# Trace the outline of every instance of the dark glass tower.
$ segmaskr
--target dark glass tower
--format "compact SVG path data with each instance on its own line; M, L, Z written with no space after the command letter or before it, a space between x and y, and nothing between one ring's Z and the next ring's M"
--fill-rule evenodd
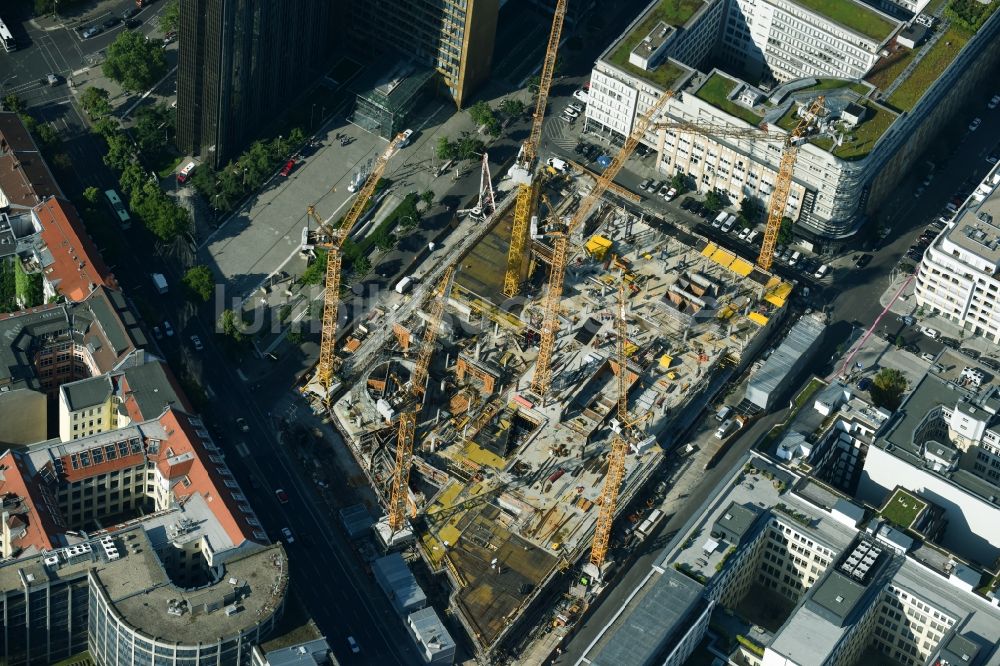
M177 94L177 143L180 150L197 156L217 167L240 153L242 149L326 71L334 35L331 14L334 0L180 0L179 55Z

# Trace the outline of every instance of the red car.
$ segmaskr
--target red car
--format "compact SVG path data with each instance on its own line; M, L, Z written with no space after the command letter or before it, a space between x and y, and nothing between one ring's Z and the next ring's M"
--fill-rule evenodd
M288 495L284 490L279 488L275 490L275 494L277 498L280 503L284 504L288 503L289 499Z
M290 158L282 168L280 172L280 176L286 177L290 175L296 164L296 160Z

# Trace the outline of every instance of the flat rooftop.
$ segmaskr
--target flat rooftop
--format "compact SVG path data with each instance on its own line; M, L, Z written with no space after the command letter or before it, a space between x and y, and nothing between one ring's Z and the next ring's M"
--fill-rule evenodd
M944 233L935 242L940 244L940 238L944 238L966 251L994 265L1000 265L1000 165L995 165L963 205Z
M677 62L666 59L650 70L645 70L630 63L630 55L654 30L660 22L675 28L684 26L700 9L708 4L702 0L655 0L611 47L605 53L603 58L616 67L630 74L644 79L663 89L670 89L673 83L690 70Z
M887 16L876 11L866 4L852 0L790 0L791 2L800 6L841 26L879 43L888 38L900 24Z
M616 615L607 630L603 632L577 663L598 666L618 666L653 663L656 656L668 648L676 634L685 632L689 626L679 624L706 605L702 597L703 586L673 569L668 569L662 572L651 570L640 585L628 598L626 603Z

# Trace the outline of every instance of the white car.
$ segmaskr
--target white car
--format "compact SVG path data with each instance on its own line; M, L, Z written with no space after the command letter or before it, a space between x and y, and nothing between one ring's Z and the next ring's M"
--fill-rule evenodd
M351 649L352 653L357 654L361 651L359 646L353 636L348 636L347 641Z
M580 115L579 111L575 110L572 106L569 106L564 109L562 113L565 115L575 118Z
M1000 105L1000 95L994 95L989 102L987 106L990 110L997 108L998 105Z
M589 102L589 95L586 91L582 89L578 89L573 93L573 97L585 104Z
M200 337L196 335L192 335L190 338L192 345L196 351L202 351L204 348L203 344L200 339Z
M675 187L670 187L668 191L663 195L664 199L668 201L672 201L677 195L677 191Z
M582 113L584 109L580 105L574 104L570 104L567 108L577 112L578 113Z
M281 531L282 535L284 539L287 544L291 544L295 542L293 535L291 531L288 527L284 527Z
M940 334L937 330L929 327L921 327L920 332L924 335L932 339L939 338Z
M746 239L750 231L750 227L743 227L738 234L738 239L742 240Z
M641 191L648 191L649 188L653 180L649 179L645 179L638 186Z
M968 127L969 131L972 132L977 130L981 124L981 119L977 117L972 121Z
M168 320L164 320L163 325L163 329L166 335L170 337L174 335L174 330L172 326Z

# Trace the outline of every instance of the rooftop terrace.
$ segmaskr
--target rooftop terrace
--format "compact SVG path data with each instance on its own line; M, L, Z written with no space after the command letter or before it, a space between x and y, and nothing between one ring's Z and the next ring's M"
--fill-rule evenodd
M898 488L892 494L881 511L882 516L896 525L905 528L909 528L926 506L924 502L902 488Z
M759 125L763 118L752 110L731 100L730 95L740 83L716 72L712 74L698 90L695 96L737 117L754 126Z

